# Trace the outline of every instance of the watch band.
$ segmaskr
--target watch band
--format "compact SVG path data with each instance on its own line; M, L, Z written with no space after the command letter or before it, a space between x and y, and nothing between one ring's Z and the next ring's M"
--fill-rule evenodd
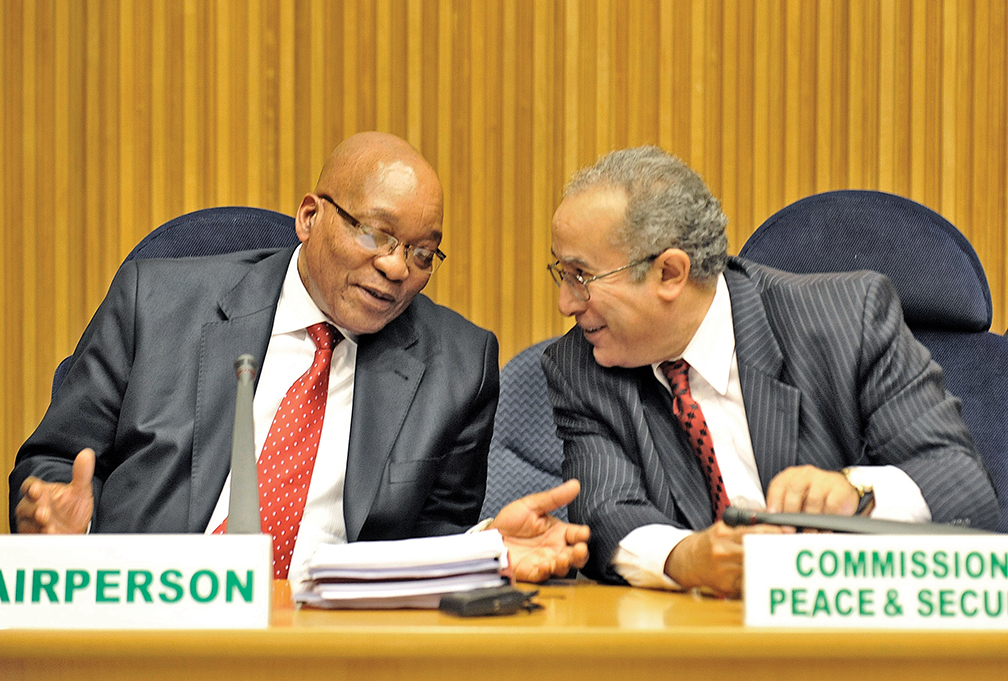
M859 498L859 503L854 515L867 515L873 510L875 503L873 486L858 479L855 471L852 467L842 469L842 473L858 494Z

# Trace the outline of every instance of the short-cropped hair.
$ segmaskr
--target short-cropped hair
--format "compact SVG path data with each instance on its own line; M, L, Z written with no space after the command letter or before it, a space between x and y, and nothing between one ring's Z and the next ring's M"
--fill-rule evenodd
M727 237L725 229L727 221L720 204L698 174L678 158L655 146L643 146L611 152L599 158L596 163L577 172L566 185L563 194L565 198L595 187L619 187L627 193L628 203L624 222L617 235L627 250L631 261L643 259L660 253L669 248L679 248L689 256L691 263L690 277L699 281L709 281L721 273L727 262ZM642 263L633 274L639 281L647 271L648 263Z

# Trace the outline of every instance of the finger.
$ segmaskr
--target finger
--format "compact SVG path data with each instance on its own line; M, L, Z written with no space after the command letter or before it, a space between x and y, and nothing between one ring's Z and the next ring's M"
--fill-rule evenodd
M578 544L572 547L571 554L569 562L570 566L579 569L584 567L587 563L589 555L589 551L586 544Z
M579 480L571 479L549 490L531 494L523 498L525 504L539 515L550 513L568 504L576 497L580 490Z
M844 479L845 485L838 485L831 488L827 497L824 503L823 513L835 515L839 515L850 516L854 514L857 508L857 491Z
M88 492L90 491L95 468L95 453L93 449L89 448L85 448L79 452L74 461L72 472L72 479L70 485L77 489L86 487Z
M808 487L806 483L802 481L794 481L787 486L782 496L781 503L781 510L785 513L798 513L803 511L808 493Z
M768 487L766 495L766 508L768 513L780 513L783 506L783 498L787 485L784 479L784 473L777 476L773 479Z
M36 501L40 498L43 489L42 482L38 477L31 476L25 479L20 488L21 494L31 500Z
M585 543L589 540L591 535L590 529L587 525L566 524L566 544L573 545L580 543Z

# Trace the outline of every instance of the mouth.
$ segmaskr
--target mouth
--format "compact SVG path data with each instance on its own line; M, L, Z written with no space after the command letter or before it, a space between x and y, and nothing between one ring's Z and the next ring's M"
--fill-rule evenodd
M364 285L359 285L359 289L370 299L378 303L383 306L390 306L396 303L397 299L394 295L380 289Z
M593 327L589 327L579 323L580 328L582 329L583 334L587 339L591 336L596 334L605 328L605 326L601 325Z

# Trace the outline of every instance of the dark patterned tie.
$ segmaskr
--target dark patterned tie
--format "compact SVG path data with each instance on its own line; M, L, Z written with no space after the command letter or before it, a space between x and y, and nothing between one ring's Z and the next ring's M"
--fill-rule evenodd
M670 383L673 395L673 410L689 439L695 453L707 478L715 519L719 520L728 504L728 500L719 466L714 451L712 441L707 424L699 404L692 398L688 380L689 364L684 360L680 359L673 362L663 362L660 367Z

